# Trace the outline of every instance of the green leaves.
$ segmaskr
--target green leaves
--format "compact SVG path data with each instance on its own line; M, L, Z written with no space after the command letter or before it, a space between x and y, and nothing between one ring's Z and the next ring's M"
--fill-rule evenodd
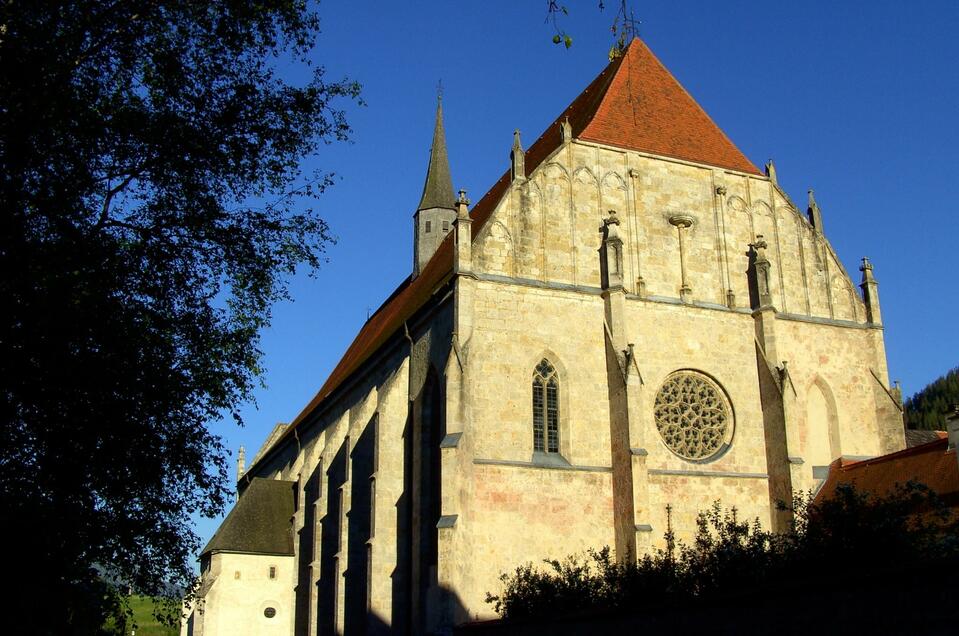
M885 580L907 568L922 575L923 567L935 568L942 560L959 557L959 543L955 539L959 521L939 497L920 484L910 482L883 496L859 492L848 486L839 488L834 497L816 502L804 495L792 501L793 526L789 532L775 533L764 529L757 520L740 519L735 508L724 509L718 502L697 516L695 536L689 544L675 541L669 529L662 548L631 564L614 561L609 547L560 560L546 559L539 568L527 563L500 577L502 588L498 594L487 593L486 599L504 619L532 618L563 621L563 617L589 611L598 619L597 609L640 614L669 607L702 608L708 613L718 599L725 603L746 599L779 602L778 590L828 584L821 574L826 571L863 572L880 564L891 572L879 572L878 580ZM844 587L847 581L838 578L835 582ZM549 632L549 624L540 627Z
M904 414L907 427L924 430L946 430L946 417L959 403L959 367L951 370L925 387L904 402Z
M17 569L39 577L20 586L26 596L55 578L66 587L47 589L48 602L23 598L23 614L51 621L50 633L69 633L71 586L89 585L103 572L150 595L190 582L198 539L189 528L190 513L218 514L231 492L223 443L205 427L252 396L260 371L258 330L269 323L271 304L287 296L287 277L300 265L317 268L331 239L327 224L308 206L331 182L327 174L301 172L300 160L351 134L344 107L358 99L360 86L346 79L330 80L319 67L302 84L287 83L274 74L275 57L304 64L317 35L317 16L304 4L278 0L221 3L131 2L104 4L90 1L0 7L0 22L5 29L0 60L0 111L3 132L0 173L0 290L5 304L0 329L0 506L21 521L31 564Z

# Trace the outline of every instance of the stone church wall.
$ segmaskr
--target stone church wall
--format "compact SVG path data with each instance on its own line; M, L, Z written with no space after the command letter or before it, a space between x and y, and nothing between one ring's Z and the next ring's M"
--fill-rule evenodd
M497 587L499 574L525 562L562 557L576 551L612 545L612 495L609 440L610 432L601 297L557 289L547 289L479 280L474 293L472 337L469 342L470 424L459 451L466 453L472 463L468 497L463 500L456 532L472 550L455 555L454 560L466 564L457 591L468 617L489 615L493 608L484 602L485 595ZM545 357L557 371L560 384L560 459L534 457L531 423L531 383L535 367Z
M678 538L689 539L696 532L695 515L718 501L728 507L735 505L743 517L757 517L767 525L769 521L769 501L762 411L756 370L753 320L748 314L631 299L627 303L627 338L633 343L637 364L643 379L641 388L643 407L640 413L649 482L649 511L637 510L637 523L650 525L652 545L661 545L667 525L666 505L671 507L671 525ZM683 369L695 370L712 378L726 392L734 415L734 430L728 450L707 461L692 461L679 457L666 446L654 420L654 404L657 393L668 375Z
M266 636L281 636L291 633L293 622L292 584L294 577L293 559L287 556L218 553L211 555L209 569L203 575L213 582L206 594L201 610L192 613L191 618L182 628L183 636L231 636L237 634L254 633ZM272 567L274 576L269 576Z
M449 352L451 315L448 302L433 309L423 322L410 324L411 340L396 339L343 390L313 420L298 427L296 437L283 440L257 468L257 476L298 481L299 491L293 524L295 553L294 591L287 613L297 615L293 633L304 635L358 629L361 623L370 634L385 632L390 624L401 625L412 620L409 595L411 563L415 549L411 545L412 450L409 443L414 427L414 407L430 376L435 387L440 387L436 369L442 370Z
M413 319L256 467L257 475L300 483L294 522L295 582L288 612L296 615L295 634L405 629L420 632L493 614L484 596L498 587L498 575L524 563L607 546L661 547L667 526L685 541L694 536L696 515L717 501L771 526L771 493L815 487L819 462L840 455L876 455L903 447L898 408L890 391L880 328L866 324L863 301L827 242L769 179L578 142L564 144L526 179L517 179L477 235L468 266ZM666 445L653 413L660 388L678 372L692 372L717 386L734 427L720 450L704 459L686 459ZM558 377L558 453L536 452L533 447L532 384L534 369L545 359ZM608 211L615 210L622 244L622 287L611 290L599 261ZM754 244L762 234L769 265L768 297L759 311Z
M515 183L479 236L474 256L477 270L488 274L588 288L599 288L599 251L602 221L614 209L621 220L624 245L624 285L629 293L657 298L679 298L683 280L678 228L668 221L673 215L689 215L692 224L683 231L686 278L693 302L727 306L731 289L736 307L750 307L748 277L750 244L761 234L769 245L768 256L772 265L771 290L774 305L779 312L850 321L864 322L865 312L859 293L825 239L770 180L764 178L575 141L561 147L530 175L529 180Z

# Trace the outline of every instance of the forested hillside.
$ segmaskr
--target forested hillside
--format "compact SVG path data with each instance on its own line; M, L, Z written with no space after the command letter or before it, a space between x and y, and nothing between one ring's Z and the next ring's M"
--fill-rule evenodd
M907 428L929 430L945 430L946 417L959 401L959 366L942 376L905 401L904 408L904 415Z

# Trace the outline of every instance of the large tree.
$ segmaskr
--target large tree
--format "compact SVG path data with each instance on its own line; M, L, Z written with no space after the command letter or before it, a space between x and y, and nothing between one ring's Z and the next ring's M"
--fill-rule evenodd
M288 276L300 265L315 269L330 238L327 226L308 204L329 182L327 175L301 172L301 159L350 133L342 107L358 97L359 85L347 80L330 81L309 60L319 21L304 0L217 1L4 2L0 8L0 416L0 510L17 539L5 547L20 561L8 573L18 589L16 616L36 632L66 633L101 619L83 615L104 594L99 581L114 579L150 595L189 579L197 541L188 519L193 512L212 516L221 510L229 490L224 449L206 425L248 399L259 375L258 331L268 322L272 303L286 296ZM286 81L276 69L292 60L310 71L302 82Z

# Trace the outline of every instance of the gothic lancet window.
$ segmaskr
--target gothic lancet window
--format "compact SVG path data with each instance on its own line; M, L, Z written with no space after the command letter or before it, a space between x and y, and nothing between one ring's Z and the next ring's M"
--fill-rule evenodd
M555 369L545 358L536 367L533 375L532 387L533 431L534 451L559 453L559 382Z

